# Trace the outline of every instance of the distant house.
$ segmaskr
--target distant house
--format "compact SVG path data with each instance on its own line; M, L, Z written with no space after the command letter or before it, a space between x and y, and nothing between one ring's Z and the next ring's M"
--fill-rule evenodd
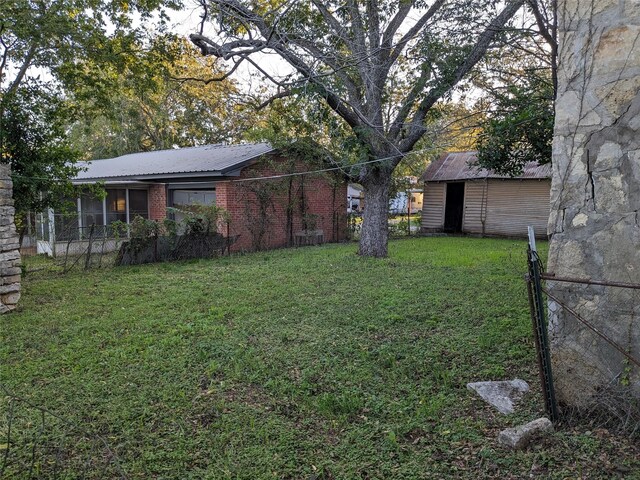
M508 236L523 237L527 235L527 226L533 226L538 236L546 238L547 224L550 211L550 200L551 166L532 163L526 165L522 174L517 177L502 176L491 171L474 166L477 152L457 152L445 154L430 164L422 178L424 182L424 201L422 219L422 233L440 232L461 233L495 236Z
M423 203L423 189L417 186L418 177L409 177L416 180L412 183L413 187L405 191L398 192L394 197L389 200L389 213L397 215L410 213L415 214L422 211ZM365 194L363 187L358 184L353 183L349 183L347 190L347 211L349 214L354 213L362 213L364 210Z
M394 197L390 198L389 203L389 213L393 215L411 214L415 214L421 211L423 206L423 191L422 187L419 183L418 177L414 176L406 176L399 179L398 189Z
M317 166L286 156L266 143L236 145L213 145L130 154L114 158L87 162L74 181L78 185L103 184L107 191L104 199L86 193L71 201L78 207L70 214L48 211L40 215L38 227L38 253L56 254L73 242L75 249L80 251L91 228L102 238L110 237L110 227L116 220L129 224L137 216L160 221L171 215L167 208L195 204L214 204L228 210L230 219L229 231L220 232L235 238L231 251L242 251L277 248L304 242L312 230L315 241L332 242L344 239L346 235L346 180L332 173L312 174L306 172L318 170Z
M395 197L390 200L389 213L398 215L410 213L411 214L415 214L422 211L423 207L423 192L422 188L412 188L406 191L401 191L397 193Z
M363 211L364 207L364 190L362 186L353 183L349 183L347 189L347 213L359 213Z

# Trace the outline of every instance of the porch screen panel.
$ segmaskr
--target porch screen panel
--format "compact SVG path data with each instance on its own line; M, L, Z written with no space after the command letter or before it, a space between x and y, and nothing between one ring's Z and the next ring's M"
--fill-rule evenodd
M146 219L148 218L148 194L147 190L129 189L129 207L130 221L133 221L136 216L140 216Z
M56 241L62 241L78 239L80 234L79 229L77 205L77 198L65 198L62 202L62 207L56 211L54 216L55 234Z
M88 194L83 194L81 197L81 205L82 227L86 230L94 224L100 226L104 225L103 204L102 200Z
M126 189L107 189L106 205L107 219L107 225L108 225L116 221L126 222L127 218L126 211L127 207L126 202Z

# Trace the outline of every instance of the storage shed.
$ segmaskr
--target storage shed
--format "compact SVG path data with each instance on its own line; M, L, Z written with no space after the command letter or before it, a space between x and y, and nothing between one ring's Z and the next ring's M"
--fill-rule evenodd
M424 199L421 229L423 233L445 232L495 236L526 237L528 225L533 226L538 236L546 238L547 226L550 209L551 164L539 165L535 163L528 163L520 176L514 177L499 175L492 171L476 167L477 151L448 153L431 163L422 177L424 184Z

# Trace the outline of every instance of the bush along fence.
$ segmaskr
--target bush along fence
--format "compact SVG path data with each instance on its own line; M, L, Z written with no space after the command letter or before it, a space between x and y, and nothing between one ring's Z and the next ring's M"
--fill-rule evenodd
M634 336L638 334L630 329L626 336L628 341L624 343L614 340L615 318L637 317L637 310L640 303L640 284L584 278L565 278L545 271L536 249L531 227L529 237L527 285L543 395L546 411L552 421L569 421L574 417L590 417L594 423L622 430L633 436L640 436L640 393L637 382L640 371L640 358ZM555 326L549 327L545 313L546 298L551 308L564 310L573 320L573 329L591 337L589 344L593 356L604 350L615 350L617 359L612 358L611 367L617 370L612 383L589 396L579 408L563 408L556 400L556 388L552 371L553 341L562 341L562 336L575 333L570 331L559 332L554 330ZM629 308L612 311L607 323L590 317L590 303L604 302L612 298L624 299ZM572 290L580 290L580 297L588 300L574 304L550 292L546 285L547 281L573 286ZM549 341L549 331L556 337ZM555 367L562 366L557 358Z
M228 214L224 209L210 205L188 205L170 210L182 220L166 219L160 222L138 216L129 224L117 221L107 226L95 225L79 228L75 222L59 218L56 223L56 250L49 253L50 258L34 259L29 262L27 274L43 271L50 271L64 273L75 270L102 268L115 266L197 258L209 258L225 254L237 239L231 230Z
M224 210L213 205L189 205L178 208L170 209L175 213L179 213L185 217L180 223L170 219L159 222L136 217L129 227L129 238L120 245L115 261L115 265L127 265L198 258L209 258L229 252L231 246L238 237L229 235L230 227L228 213ZM226 236L219 232L219 229L228 232Z

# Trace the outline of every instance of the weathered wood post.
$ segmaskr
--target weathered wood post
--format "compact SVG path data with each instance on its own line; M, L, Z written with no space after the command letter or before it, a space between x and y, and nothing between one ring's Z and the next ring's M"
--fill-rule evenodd
M640 2L634 0L558 0L559 37L559 82L553 150L553 173L549 230L551 237L548 270L558 276L608 281L640 282ZM592 402L597 394L617 389L637 398L640 393L640 371L619 352L589 330L557 302L549 301L549 313L552 360L558 398L564 403L574 406L583 406ZM640 304L637 291L554 282L549 282L549 292L587 318L625 351L638 358L640 354Z
M19 245L19 236L16 231L14 219L15 210L12 195L13 187L10 166L6 164L0 164L0 313L5 313L13 310L16 306L20 297L20 285L21 275Z

